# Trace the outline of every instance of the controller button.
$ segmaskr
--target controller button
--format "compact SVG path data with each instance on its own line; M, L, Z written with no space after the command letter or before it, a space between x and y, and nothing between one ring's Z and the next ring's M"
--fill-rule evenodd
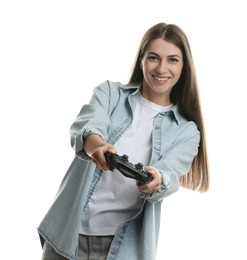
M136 168L141 170L142 168L143 170L143 164L139 162L140 163L136 164Z
M128 155L125 154L122 156L124 160L128 161Z

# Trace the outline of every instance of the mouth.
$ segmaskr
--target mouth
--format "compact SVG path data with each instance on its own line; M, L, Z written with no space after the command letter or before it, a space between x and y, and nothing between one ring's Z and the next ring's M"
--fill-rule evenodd
M159 84L166 84L167 82L170 78L170 77L165 76L167 77L162 77L153 75L154 80Z

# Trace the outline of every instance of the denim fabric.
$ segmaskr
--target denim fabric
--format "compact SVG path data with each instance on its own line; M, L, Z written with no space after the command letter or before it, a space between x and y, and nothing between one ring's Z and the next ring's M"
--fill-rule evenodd
M140 86L126 85L116 82L107 81L95 88L89 104L83 106L71 128L71 144L75 151L75 157L68 170L63 180L53 203L38 228L42 240L46 240L62 255L71 260L76 260L81 217L102 175L102 171L96 167L82 149L84 137L92 133L96 133L113 145L128 128L132 121L133 109L135 105L132 96L140 91ZM152 154L150 164L159 170L164 178L161 189L150 196L143 193L139 193L145 200L141 211L134 217L118 228L108 254L108 260L151 260L155 259L159 231L162 200L179 189L179 177L187 173L197 152L200 139L200 134L195 123L187 120L179 113L179 109L176 104L171 111L158 114L154 121L152 139Z

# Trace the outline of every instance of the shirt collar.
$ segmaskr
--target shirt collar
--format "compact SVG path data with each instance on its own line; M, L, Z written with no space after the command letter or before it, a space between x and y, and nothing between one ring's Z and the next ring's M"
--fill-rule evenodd
M179 106L180 105L176 104L170 109L172 110L162 113L159 114L166 115L171 114L174 118L174 119L178 125L179 125L181 121L183 118L183 117L179 110ZM140 84L136 83L138 84L129 84L125 85L125 88L127 89L131 89L135 90L134 89L136 90L132 92L132 95L134 95L140 92L140 88L141 84L139 83Z
M172 113L173 113L174 118L177 124L179 125L181 120L182 120L182 116L179 110L179 105L177 104L175 104L170 111Z

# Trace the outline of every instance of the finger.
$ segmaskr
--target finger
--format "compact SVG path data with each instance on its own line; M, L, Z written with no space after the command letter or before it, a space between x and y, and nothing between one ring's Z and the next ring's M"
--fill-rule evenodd
M152 171L151 173L150 171L150 173L152 177L152 181L146 184L142 185L138 187L140 191L146 193L146 194L150 194L155 192L159 190L160 190L161 186L161 182L159 177L158 174Z
M158 185L161 185L163 180L162 181L162 176L160 172L155 168L151 166L146 166L145 169L152 177L152 180L156 181Z
M98 152L94 152L92 155L93 162L100 168L103 170L107 170L108 166L107 162L105 158L104 153L102 154Z
M93 160L99 168L103 169L104 170L109 170L109 166L107 161L105 155L107 152L116 153L116 150L114 146L108 144L101 147L96 148L93 154L92 155Z

